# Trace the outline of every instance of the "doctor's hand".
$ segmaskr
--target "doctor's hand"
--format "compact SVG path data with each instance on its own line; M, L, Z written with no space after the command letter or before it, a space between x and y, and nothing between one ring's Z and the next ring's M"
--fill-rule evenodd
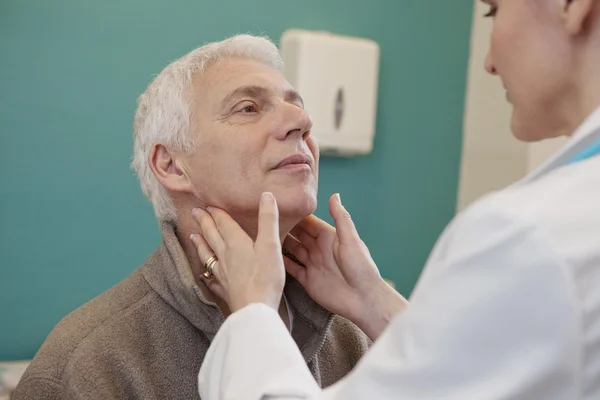
M407 301L399 294L381 277L366 245L360 238L350 215L341 203L339 195L335 194L329 200L330 213L335 221L335 228L313 215L307 217L292 230L284 242L284 246L304 267L285 257L284 261L287 272L300 282L315 301L325 308L352 321L374 341L386 327L392 318L406 307Z
M241 227L224 211L218 208L195 209L193 214L201 229L201 235L194 234L190 237L196 246L200 260L205 262L215 255L218 260L211 268L214 276L204 280L209 289L226 301L232 313L256 302L264 303L278 310L285 282L285 272L279 234L278 210L275 198L271 193L263 193L260 201L257 238L254 242Z

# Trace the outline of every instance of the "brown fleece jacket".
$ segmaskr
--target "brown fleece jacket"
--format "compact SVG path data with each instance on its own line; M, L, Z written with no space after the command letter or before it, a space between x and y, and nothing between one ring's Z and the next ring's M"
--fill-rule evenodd
M223 322L223 317L218 308L203 297L171 224L162 223L163 240L157 251L150 256L143 265L123 281L65 317L52 331L28 368L17 387L13 400L38 399L42 400L69 399L99 400L104 399L198 399L197 375L210 342ZM316 304L296 281L289 277L284 292L295 316L292 334L317 382L323 387L331 385L347 374L355 365L371 344L366 335L345 318L333 315Z

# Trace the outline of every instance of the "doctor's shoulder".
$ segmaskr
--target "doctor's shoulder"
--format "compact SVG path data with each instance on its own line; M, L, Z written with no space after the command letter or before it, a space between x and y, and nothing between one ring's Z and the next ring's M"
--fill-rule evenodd
M519 220L523 223L542 230L550 235L562 238L567 233L567 238L578 230L600 229L600 156L580 163L557 167L534 179L525 178L524 180L481 199L479 207L490 208Z
M525 236L536 236L545 242L557 255L569 262L596 252L600 253L598 242L600 235L600 156L580 163L552 169L534 179L527 178L504 189L485 195L461 212L448 227L442 238L447 243L466 240L481 242L485 237L501 236L503 232L519 233Z

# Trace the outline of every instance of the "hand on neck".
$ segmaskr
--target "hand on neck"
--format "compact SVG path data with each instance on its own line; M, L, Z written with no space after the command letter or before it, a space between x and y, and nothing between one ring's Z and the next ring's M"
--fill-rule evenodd
M200 260L195 246L189 237L193 233L200 233L200 228L192 215L193 208L199 205L191 204L184 207L178 207L178 218L176 224L176 234L192 270L195 278L205 299L210 302L214 302L219 308L225 317L231 314L226 302L213 294L204 284L200 277L204 271L204 260ZM255 216L236 214L230 214L231 216L254 241L258 231L258 210L256 210ZM280 238L282 243L289 232L300 220L300 218L288 218L280 216ZM287 309L282 299L282 301L279 312L287 326L289 321L287 315Z

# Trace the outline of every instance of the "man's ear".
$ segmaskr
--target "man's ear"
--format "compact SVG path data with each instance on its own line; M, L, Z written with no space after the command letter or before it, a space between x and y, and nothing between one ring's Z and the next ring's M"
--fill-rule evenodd
M593 17L594 17L598 7L598 0L562 0L562 17L568 33L573 36L576 36L584 32Z
M177 156L177 152L168 149L162 144L154 143L150 151L148 161L153 172L160 184L170 191L175 192L182 192L193 193L193 187L189 178Z

